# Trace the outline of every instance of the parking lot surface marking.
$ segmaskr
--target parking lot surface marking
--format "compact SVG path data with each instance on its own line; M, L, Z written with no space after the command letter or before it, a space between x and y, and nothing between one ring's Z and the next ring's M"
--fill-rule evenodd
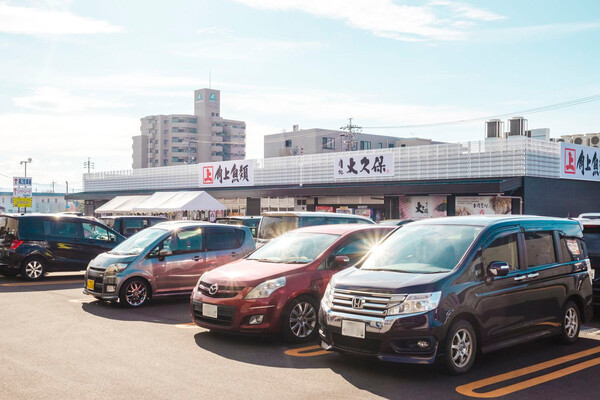
M188 329L201 328L198 326L193 322L188 322L190 323L184 323L176 324L175 327L182 329Z
M1 283L0 286L5 287L10 287L31 286L43 286L50 285L67 284L71 283L72 284L83 284L78 280L62 280L60 281L56 281L34 282L23 282L5 283Z
M286 350L284 353L289 356L302 357L309 357L323 355L327 354L331 354L331 352L323 350L319 345L309 346L305 347Z
M600 353L600 346L583 351L513 371L477 381L456 387L457 392L466 396L480 398L491 398L503 396L553 380L582 370L600 364L600 357L592 359L546 374L501 388L487 392L476 393L475 390L488 386L530 374L581 358Z
M93 298L87 298L85 299L72 299L68 300L69 302L78 303L90 303L98 301L97 299Z

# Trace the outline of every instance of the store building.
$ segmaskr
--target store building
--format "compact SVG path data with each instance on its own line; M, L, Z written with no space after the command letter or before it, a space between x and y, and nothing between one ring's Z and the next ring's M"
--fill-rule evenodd
M69 198L86 200L86 213L92 213L95 208L117 195L148 194L158 191L181 190L205 190L227 206L232 212L256 215L268 209L318 210L367 214L374 218L415 218L462 214L521 213L565 217L598 210L596 200L600 194L598 167L599 150L591 147L531 139L523 134L506 138L469 142L364 150L349 152L282 157L120 171L95 172L83 176L84 193L70 194Z
M244 121L232 120L221 117L220 104L220 90L206 89L194 90L194 114L154 115L141 118L140 135L133 137L133 169L193 164L202 162L236 160L245 158L246 125Z

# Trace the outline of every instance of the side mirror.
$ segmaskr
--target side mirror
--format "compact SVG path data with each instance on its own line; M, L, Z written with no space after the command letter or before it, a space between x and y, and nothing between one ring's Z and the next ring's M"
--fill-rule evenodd
M345 267L349 265L350 261L349 257L341 255L339 255L334 257L333 266L338 268Z
M172 255L172 251L171 251L167 249L161 249L158 254L158 259L159 261L163 261L164 260L166 256L168 256Z
M491 262L488 267L488 271L491 276L495 278L496 277L501 277L505 276L509 273L510 269L510 267L508 263L495 261L496 262Z

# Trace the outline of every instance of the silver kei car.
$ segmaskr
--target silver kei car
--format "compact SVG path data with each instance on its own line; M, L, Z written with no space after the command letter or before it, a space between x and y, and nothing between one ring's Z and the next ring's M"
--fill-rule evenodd
M119 301L123 306L138 307L146 303L151 297L191 293L200 276L207 271L243 257L255 249L253 237L248 227L187 221L173 221L158 224L137 233L110 251L99 255L90 262L85 273L84 293L106 301Z

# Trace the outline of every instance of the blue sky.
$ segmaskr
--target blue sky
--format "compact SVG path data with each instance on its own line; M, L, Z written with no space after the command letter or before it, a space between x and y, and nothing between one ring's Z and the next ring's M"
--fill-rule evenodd
M40 191L57 181L56 190L63 190L65 181L80 189L84 161L91 156L97 171L131 168L131 137L139 133L139 118L151 114L193 113L193 90L208 86L208 74L212 70L212 87L221 90L221 115L247 121L248 158L262 157L262 136L298 125L302 128L339 128L350 116L363 127L417 125L503 114L600 94L600 3L596 1L512 1L272 0L118 1L0 0L0 187L10 187L10 177L23 173L18 161L33 158L28 170ZM552 136L600 131L600 101L527 116L530 128L550 127ZM364 132L423 137L449 141L481 140L484 122L480 122L431 128L368 129Z

